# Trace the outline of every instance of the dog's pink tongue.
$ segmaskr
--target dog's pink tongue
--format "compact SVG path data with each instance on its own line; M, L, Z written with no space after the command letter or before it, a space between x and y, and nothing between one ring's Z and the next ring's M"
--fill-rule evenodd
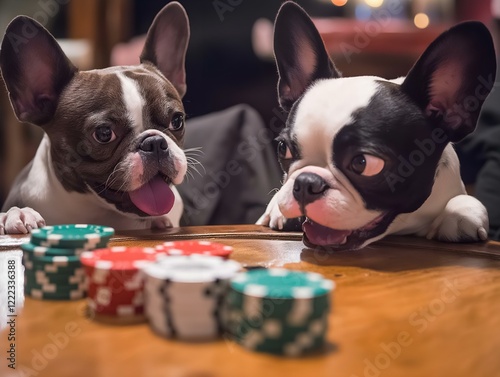
M174 194L167 183L159 176L157 176L136 190L129 192L130 199L134 204L138 208L149 215L156 216L167 214L172 209L175 199Z
M303 224L302 228L306 234L308 239L312 244L320 246L337 245L342 244L346 237L350 235L353 232L350 230L337 230L326 227L307 219Z

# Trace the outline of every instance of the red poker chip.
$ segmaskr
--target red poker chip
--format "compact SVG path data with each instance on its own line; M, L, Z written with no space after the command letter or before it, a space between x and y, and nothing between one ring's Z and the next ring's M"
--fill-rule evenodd
M143 290L139 289L135 291L126 290L122 287L115 287L117 288L109 287L97 286L97 285L90 283L87 289L87 295L90 297L97 297L100 292L105 292L108 297L109 302L118 302L123 303L128 301L132 301L137 294Z
M88 297L89 309L94 313L121 317L142 314L144 310L144 298L143 294L144 278L140 271L143 266L156 260L157 255L162 253L153 248L141 247L111 247L82 253L80 257L88 279Z
M80 259L83 266L103 270L139 270L144 262L154 262L160 251L154 249L149 247L111 247L109 248L98 249L91 252L85 252L81 254Z
M138 305L136 306L131 304L125 303L113 305L105 306L95 303L95 300L89 302L89 306L93 312L102 314L111 315L121 315L120 311L124 309L121 308L129 308L129 310L134 312L129 314L140 314L144 313L144 305Z
M126 290L134 290L144 285L144 278L140 270L101 270L86 266L85 267L85 272L88 278L89 283L101 286L108 286L114 289L118 289L124 286Z
M128 306L132 306L137 309L143 308L144 302L144 296L142 289L137 291L114 290L109 287L100 287L90 283L87 294L89 301L93 303L94 311L98 312L111 314L116 312L118 307Z
M88 306L92 314L96 314L117 317L125 316L144 315L144 308L142 305L138 306L124 304L120 305L112 306L104 306L97 304L92 298L88 298Z
M158 252L173 256L176 255L187 255L198 254L222 257L223 258L228 258L233 251L233 247L224 244L205 241L175 241L173 242L166 242L155 247Z

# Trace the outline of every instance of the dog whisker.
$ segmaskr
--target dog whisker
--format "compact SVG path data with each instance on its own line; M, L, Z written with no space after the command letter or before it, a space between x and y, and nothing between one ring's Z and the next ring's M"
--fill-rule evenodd
M110 187L115 183L119 176L118 173L120 173L124 172L126 177L125 178L123 182L128 182L128 178L130 174L127 170L126 167L122 166L121 167L117 164L110 175L108 177L104 185L104 190L109 187ZM122 182L122 185L123 187L123 183Z
M203 176L203 174L198 170L197 165L200 166L204 173L205 174L206 174L206 170L202 163L195 159L190 159L192 160L188 160L188 170L189 168L193 170L201 176Z
M190 179L194 179L194 177L191 171L187 170L189 171L186 171L186 182L190 181L188 180Z
M268 194L269 195L277 193L279 190L279 188L275 188L271 190L270 190Z
M183 151L186 153L194 152L198 152L205 153L202 151L202 147L194 147L192 148L188 148Z
M200 161L193 159L189 159L187 160L189 165L198 165L203 167L203 165Z

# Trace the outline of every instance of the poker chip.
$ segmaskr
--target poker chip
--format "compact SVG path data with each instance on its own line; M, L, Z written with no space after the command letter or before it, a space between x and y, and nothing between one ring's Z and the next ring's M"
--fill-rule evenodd
M265 269L255 270L240 274L232 280L231 286L235 291L243 293L248 296L271 298L283 298L294 299L311 298L324 295L330 292L333 288L333 281L324 279L319 273L307 273L283 269L273 268L275 269Z
M114 229L110 227L106 227L97 225L83 224L69 224L67 225L60 225L48 226L32 230L31 241L34 245L49 247L83 249L90 250L106 246L109 240L114 234Z
M167 255L175 256L184 255L201 254L205 255L218 256L224 258L228 258L233 251L232 247L227 245L206 241L177 241L173 242L166 242L161 245L156 246L156 250L163 252Z
M96 250L93 252L88 252L82 253L81 258L82 264L85 266L102 270L138 270L144 262L148 262L155 261L157 256L161 252L149 247L126 247L116 246L118 247L105 248Z
M228 289L230 279L241 269L241 265L234 261L212 256L195 254L187 256L171 256L159 259L156 263L147 265L143 270L145 277L145 313L153 330L161 336L189 341L194 341L214 339L220 336L224 329L224 298Z
M73 225L58 225L32 230L31 241L20 246L23 251L23 262L25 269L24 289L26 295L37 299L50 300L72 300L84 298L86 294L88 282L80 260L80 255L91 250L100 245L106 245L114 230L110 228L92 225L77 224Z
M26 284L58 284L62 285L83 283L87 280L85 278L84 269L78 268L73 271L75 272L65 274L59 273L48 273L43 270L38 270L34 271L25 269Z
M112 247L110 248L98 249L92 252L85 252L81 254L81 262L84 267L88 283L88 307L92 315L97 318L110 317L120 318L120 323L124 323L124 319L129 319L134 323L142 316L144 321L144 277L141 271L143 267L155 261L160 252L153 248L143 247Z
M44 292L43 290L34 288L35 289L31 289L25 290L25 294L37 299L46 300L76 300L81 299L85 297L85 290L73 290L68 292L60 293Z
M55 255L49 256L41 256L31 255L28 253L23 253L23 258L28 261L35 265L42 265L51 264L59 267L63 267L80 266L80 256L67 256L63 255L59 256Z
M69 291L81 290L86 291L86 283L87 282L83 281L75 284L65 283L67 284L59 284L47 282L37 283L26 283L26 288L31 289L37 289L41 290L46 293L52 293L56 294L57 293L61 294L71 292Z
M21 245L22 250L32 254L35 256L79 256L82 252L87 251L83 248L79 249L77 248L53 248L42 246L36 245L29 242Z
M244 347L251 350L289 356L299 356L318 350L324 346L326 333L328 328L328 316L331 305L331 293L334 288L334 283L319 274L281 269L260 269L238 274L232 279L229 292L226 298L227 316L227 328L234 340Z

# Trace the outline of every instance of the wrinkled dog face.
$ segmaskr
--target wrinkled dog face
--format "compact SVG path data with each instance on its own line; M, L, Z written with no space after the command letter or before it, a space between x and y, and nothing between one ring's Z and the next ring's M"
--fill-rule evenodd
M186 90L184 61L189 37L189 27L186 13L180 5L174 2L163 8L156 17L148 33L140 65L79 72L70 62L52 36L39 24L27 17L18 17L9 26L2 46L1 65L14 109L19 119L42 127L51 141L51 156L55 173L67 191L93 192L111 206L135 216L158 216L168 213L173 205L175 197L169 185L182 183L187 167L186 158L182 150L185 114L181 100ZM21 37L30 29L29 38Z
M143 215L160 215L168 212L173 204L169 184L181 184L187 168L186 158L181 148L184 134L184 110L181 100L171 83L150 63L140 67L119 67L79 73L67 87L53 122L47 130L51 139L60 141L52 145L54 166L59 177L68 190L76 190L81 192L90 189L121 211ZM79 124L71 134L64 132L64 123ZM75 155L75 144L78 149Z
M474 129L482 103L489 93L494 80L495 64L491 38L485 27L477 22L459 25L440 37L430 46L405 79L390 81L376 77L342 78L329 58L319 34L305 12L294 3L286 3L278 14L275 27L275 52L280 78L278 90L281 105L288 113L287 124L278 139L278 155L285 174L285 183L277 195L278 208L286 218L307 217L303 226L305 243L341 249L357 249L381 237L398 214L416 211L430 195L440 165L442 152L449 141L457 141ZM475 107L468 106L466 99L472 95L478 101Z
M384 232L397 213L402 210L409 211L417 209L429 195L442 146L436 147L415 172L402 181L390 181L391 173L397 176L400 156L406 159L415 146L411 141L430 139L432 130L417 107L399 93L398 85L375 78L361 77L349 79L326 80L316 83L294 107L286 128L280 136L280 159L287 172L287 179L278 196L280 209L285 217L292 218L304 215L309 219L304 225L307 241L315 245L337 245L349 248L359 247L365 240L373 238ZM344 93L343 97L330 104L328 99L337 97L338 93ZM356 101L350 100L349 93L353 93ZM401 109L412 109L409 113Z

